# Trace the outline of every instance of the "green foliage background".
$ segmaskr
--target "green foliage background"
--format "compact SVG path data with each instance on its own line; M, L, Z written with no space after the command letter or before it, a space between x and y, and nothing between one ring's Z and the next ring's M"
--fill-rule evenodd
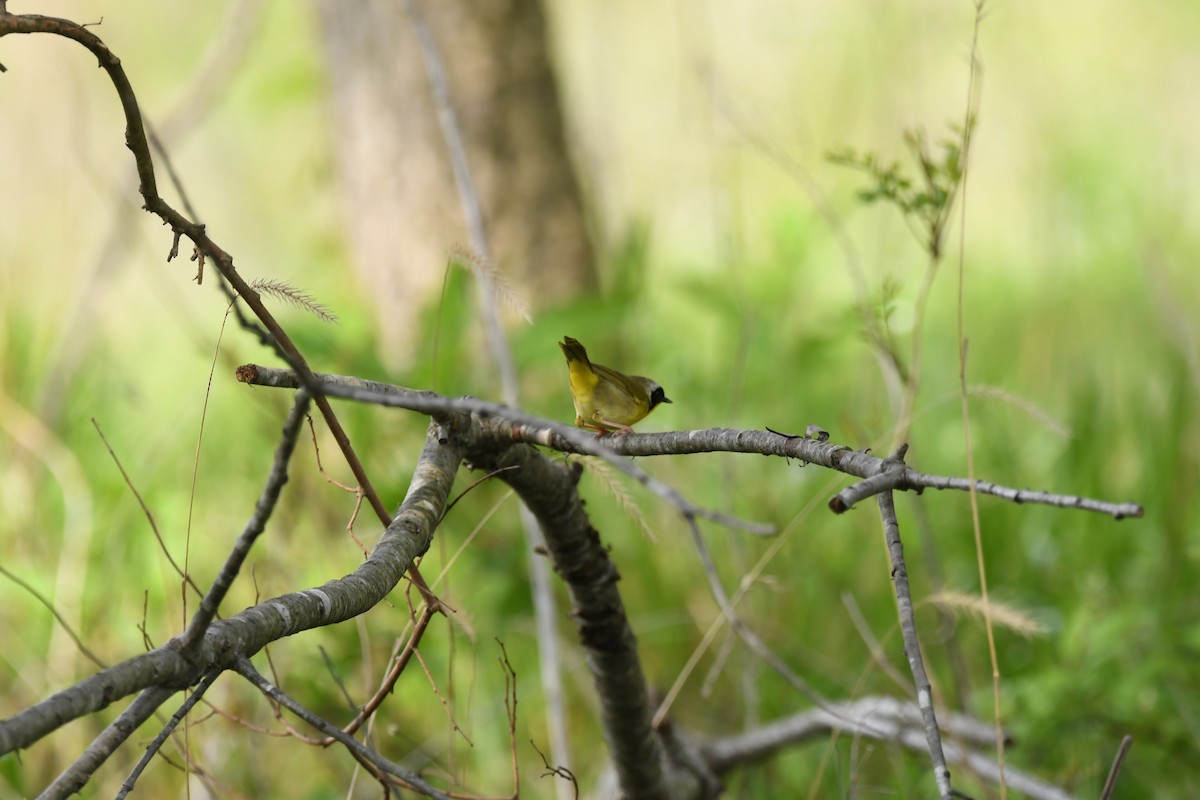
M981 105L966 200L963 313L969 346L973 453L979 476L1005 484L1143 503L1147 517L1127 521L981 499L984 552L993 595L1043 622L1047 633L1029 640L1001 628L998 643L1010 763L1086 796L1096 796L1121 735L1136 738L1117 797L1190 797L1200 793L1200 601L1197 594L1200 358L1197 329L1200 157L1195 36L1200 6L1066 3L990 5L980 31ZM602 255L604 292L510 327L526 410L564 420L571 415L557 338L573 334L602 362L656 377L675 401L640 426L647 430L718 426L798 430L817 422L850 447L887 447L896 415L856 312L843 241L851 242L877 309L906 352L924 256L894 209L855 201L864 179L824 157L847 148L901 160L904 132L924 127L935 140L964 114L973 11L969 3L759 2L747 4L548 4L565 101ZM0 335L0 524L5 566L50 599L102 660L121 660L178 632L184 618L178 581L91 423L101 425L171 549L203 586L252 510L288 399L233 383L232 366L267 356L230 324L221 337L225 301L185 263L163 264L170 236L144 214L106 273L93 270L115 214L138 200L118 192L131 173L112 90L79 47L43 37L6 37L0 49ZM271 4L228 88L172 156L210 232L249 276L288 280L337 310L343 322L332 328L287 308L280 312L317 369L430 387L436 340L438 391L497 397L464 274L451 272L438 329L431 308L420 360L389 374L339 234L322 69L308 8ZM406 765L453 773L483 795L511 791L498 636L519 673L518 747L527 797L552 793L529 739L546 749L524 552L514 499L487 483L454 508L422 570L435 577L474 532L441 586L467 625L436 625L421 648L429 669L472 743L449 732L444 709L418 671L406 675L378 721L376 744ZM744 602L745 616L789 662L831 697L904 692L873 666L844 604L851 598L903 670L885 549L870 507L834 519L822 504L844 481L809 467L760 458L715 455L643 461L643 467L707 505L782 526L789 541ZM613 550L650 681L668 687L717 613L677 516L628 487L657 536L648 541L594 475L583 481L596 526ZM297 454L288 496L225 610L344 574L362 560L344 532L355 501L319 475L311 446ZM90 22L124 61L150 120L171 108L226 8L130 1L37 8ZM190 731L189 748L227 796L376 797L341 752L311 753L302 771L286 766L306 744L252 732L214 715ZM322 647L356 703L369 694L407 617L402 593L360 622L304 635L270 648L279 682L309 706L337 720L349 714L322 658ZM933 792L925 758L846 738L803 747L730 781L747 796L841 796L875 787L905 796ZM923 374L908 460L927 472L965 475L955 333L960 219L956 213L925 323ZM0 580L0 714L7 715L94 671L43 607L14 583ZM704 657L674 712L679 724L714 736L797 711L805 704L737 646ZM935 558L950 589L979 592L967 497L930 493L899 504L915 592L927 598ZM991 718L990 669L983 630L971 616L946 625L928 604L918 611L929 661L946 702ZM346 405L342 417L389 504L402 499L426 425L419 417ZM27 752L0 760L0 797L25 797L55 776L104 724L98 717L70 725ZM576 770L588 787L602 764L587 670L577 649L565 652ZM209 697L223 712L280 731L261 699L238 681L222 679ZM709 538L732 586L769 544L711 528ZM182 774L160 761L142 780L148 797L181 792ZM99 773L86 794L113 794L137 752ZM56 375L71 374L54 424L38 422ZM822 215L813 185L846 228L841 241ZM322 437L326 469L350 480ZM369 544L378 533L364 516L355 530ZM964 790L987 793L963 774Z

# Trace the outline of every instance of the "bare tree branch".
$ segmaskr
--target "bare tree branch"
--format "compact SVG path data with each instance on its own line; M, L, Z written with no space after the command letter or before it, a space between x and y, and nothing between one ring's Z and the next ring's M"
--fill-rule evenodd
M349 575L317 587L271 599L209 626L203 637L185 653L178 639L100 672L0 722L0 755L28 746L69 721L100 710L130 694L157 686L167 690L166 696L195 682L213 669L227 669L239 658L252 656L268 643L313 628L329 625L355 617L375 606L395 587L412 561L428 549L461 460L461 451L445 437L441 426L433 423L407 495L396 516L367 561Z
M242 298L262 324L262 328L248 321L237 308L237 317L242 327L272 349L296 371L302 384L309 390L350 468L381 523L388 526L392 518L353 448L345 431L325 397L313 387L312 371L298 348L262 302L259 293L242 278L235 268L232 256L221 248L208 236L205 226L190 220L170 205L158 194L152 155L135 94L120 61L101 40L85 27L64 19L35 15L13 15L0 7L0 37L11 34L47 33L62 36L80 43L96 56L112 82L120 100L126 121L126 144L134 156L144 208L162 219L171 229L175 238L168 261L177 254L179 237L185 236L194 243L196 256L213 262L235 293L230 299ZM410 569L410 576L428 602L437 603L414 564Z
M809 740L823 740L832 732L838 731L894 743L916 752L927 752L920 709L914 704L884 696L860 698L854 701L834 704L833 711L817 708L784 718L743 733L713 740L700 745L703 756L717 774L725 774L739 766L763 760L784 749ZM941 725L953 740L946 744L946 758L951 763L959 764L978 776L994 783L999 781L999 773L993 758L965 748L967 743L985 748L994 744L994 732L991 725L964 715L950 714ZM1008 787L1037 800L1075 800L1075 796L1057 787L1014 769L1009 765L1004 773Z
M702 518L760 535L770 535L775 531L773 527L741 520L716 511L696 506L670 487L654 478L620 455L628 455L622 446L627 439L663 434L632 434L628 436L596 438L575 427L542 419L502 405L467 397L451 399L429 390L417 390L346 376L335 376L315 373L314 378L325 395L421 412L443 421L454 413L469 412L480 426L479 435L497 444L525 443L542 445L565 452L585 453L603 458L688 516ZM249 364L237 368L237 380L248 384L290 388L300 385L297 378L291 371Z
M949 772L947 768L933 702L932 688L926 672L916 629L913 605L892 492L883 492L877 499L883 521L885 537L892 566L891 574L894 584L905 655L909 664L924 725L928 748L940 797L944 800L950 800L953 794ZM902 462L902 451L891 463L898 467Z
M78 793L94 773L137 728L151 716L175 691L172 687L149 685L138 696L89 746L82 754L41 793L40 797L49 800L58 800ZM2 722L1 726L22 716L24 712ZM4 729L0 727L0 744L4 739ZM3 749L0 754L8 751Z
M1018 503L1030 502L1107 514L1118 520L1144 513L1140 505L1014 489L974 479L925 475L903 464L905 445L888 460L826 441L828 437L790 436L771 431L715 429L594 438L572 427L534 417L512 407L312 372L303 356L234 267L233 258L210 239L204 227L181 214L159 197L149 143L134 93L119 59L87 27L52 17L10 14L0 0L0 37L15 33L48 33L74 40L94 54L116 89L126 119L126 144L133 153L144 207L169 225L174 238L170 261L184 236L194 244L193 258L214 263L229 297L244 299L262 327L238 313L239 321L294 369L276 370L250 365L237 371L244 382L300 389L256 509L185 633L165 645L104 670L0 722L0 755L30 745L65 723L136 693L141 693L46 790L45 797L64 797L79 790L124 741L174 693L202 681L127 780L126 792L175 724L224 670L235 669L271 697L349 748L359 761L433 797L446 795L300 706L259 675L248 659L272 640L358 616L387 597L408 570L427 603L404 654L413 653L438 604L413 562L428 549L464 454L514 487L542 525L550 553L575 602L575 618L600 699L604 731L625 797L710 797L720 790L718 773L736 760L768 751L743 744L742 755L700 749L666 720L656 729L636 645L616 584L620 577L583 509L576 485L583 467L552 462L527 444L603 457L679 510L689 528L720 609L746 645L819 706L808 724L897 741L930 754L940 797L955 797L947 763L960 763L1003 786L1018 788L1024 778L951 741L943 744L917 636L892 492L947 488L989 494ZM868 497L877 496L891 558L905 650L914 679L924 740L908 714L902 722L851 704L835 704L817 695L736 616L699 529L699 517L762 534L772 530L698 506L624 457L718 451L776 455L843 472L862 479L830 499L829 508L840 514ZM217 611L283 492L289 459L311 394L386 531L366 562L349 576L263 602L229 619L215 622ZM327 398L340 397L426 413L433 419L408 494L395 518L382 503ZM477 252L487 262L487 244L435 45L408 0L407 5L423 49ZM500 365L511 365L498 323L490 277L483 275L480 285ZM515 379L503 369L506 401L516 406ZM1104 793L1110 793L1128 743L1123 744ZM1042 786L1028 792L1037 797L1066 797ZM972 727L960 737L975 741L977 731Z
M667 789L673 781L661 742L649 722L653 713L634 638L616 585L619 575L584 511L576 486L583 469L579 465L565 466L542 457L530 447L508 447L478 460L476 465L493 472L515 464L519 469L500 472L498 477L513 487L533 512L541 526L556 570L566 583L571 596L575 621L601 704L602 725L624 796L636 798L683 796Z
M432 392L418 391L345 377L317 375L326 394L427 413L458 431L459 441L475 465L498 471L519 462L521 470L499 472L500 478L514 486L539 517L549 540L554 536L536 507L561 491L575 497L573 484L566 488L541 471L546 460L530 458L534 451L510 446L525 441L567 451L596 453L623 468L628 463L617 454L667 454L675 444L680 452L727 450L789 456L861 477L862 481L834 498L830 505L835 508L848 497L859 498L877 495L887 535L905 645L925 726L926 746L931 757L941 798L954 797L929 685L923 665L891 492L895 489L916 489L932 484L970 489L970 482L921 474L903 464L905 447L886 460L817 438L795 437L769 432L716 429L658 434L635 434L597 439L562 424L532 417L520 411L470 398L446 398ZM651 786L665 759L656 749L647 749L644 730L626 730L616 724L639 720L640 709L620 706L606 729L623 792L634 786ZM669 489L664 495L683 512L721 609L743 641L796 688L828 712L837 714L833 704L819 696L738 619L716 575L715 567L695 524L695 507ZM244 382L286 387L296 385L296 378L287 371L247 365L237 371ZM637 698L637 692L625 684L609 685L611 671L593 655L591 661L602 703L612 702L611 698ZM1053 504L1112 511L1117 518L1142 513L1139 506L1111 504L1077 498L1079 502ZM607 556L590 563L584 575L607 582ZM623 765L618 743L636 742L634 761ZM640 670L618 669L616 674L641 682ZM621 609L615 589L601 609ZM556 552L556 565L571 586L574 574L564 568ZM623 612L611 622L619 629L625 624ZM580 625L584 646L589 648L588 630ZM630 642L627 655L636 662L636 650ZM674 772L667 770L667 783L674 786ZM620 640L616 634L608 634L604 641ZM551 553L562 544L550 541ZM1019 492L1024 501L1033 493ZM1008 496L1000 487L993 494ZM572 591L577 607L582 602Z
M684 512L755 532L765 532L765 528L695 506L619 456L677 455L716 452L754 453L792 458L863 478L828 501L831 509L840 514L868 497L895 490L922 491L926 488L969 490L972 482L962 478L924 474L906 465L901 469L882 469L885 459L819 438L786 435L769 431L718 428L657 433L641 433L595 438L565 424L539 418L502 405L467 397L451 399L430 391L410 389L352 377L314 373L315 382L326 395L415 411L437 417L454 412L474 413L498 441L524 441L564 452L584 453L602 457ZM1020 504L1034 503L1103 513L1118 520L1142 516L1145 510L1137 503L1115 503L1088 498L1012 488L977 479L974 490ZM291 371L250 364L238 368L238 380L249 384L294 388L301 384Z

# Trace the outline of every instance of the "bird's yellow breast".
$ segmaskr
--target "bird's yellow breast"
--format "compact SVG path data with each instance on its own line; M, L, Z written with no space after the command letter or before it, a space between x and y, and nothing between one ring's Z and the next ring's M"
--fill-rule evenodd
M586 361L568 359L570 389L577 416L577 426L580 420L592 421L595 413L594 396L599 379L597 375Z

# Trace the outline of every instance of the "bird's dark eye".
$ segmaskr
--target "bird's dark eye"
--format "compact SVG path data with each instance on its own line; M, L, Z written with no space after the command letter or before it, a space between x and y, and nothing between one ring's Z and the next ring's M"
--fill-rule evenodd
M666 398L664 389L660 386L656 386L652 391L650 398L650 408L653 408L659 404L665 402L671 402Z

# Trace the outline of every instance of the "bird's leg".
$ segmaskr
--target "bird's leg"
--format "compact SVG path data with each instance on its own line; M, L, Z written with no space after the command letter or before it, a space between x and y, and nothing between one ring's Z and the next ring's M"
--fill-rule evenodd
M596 432L596 439L607 433L608 429L599 424L592 424L588 423L581 418L578 418L576 422L577 427L582 429Z
M632 434L634 429L631 426L609 420L599 419L599 423L609 428L612 432L614 436Z

